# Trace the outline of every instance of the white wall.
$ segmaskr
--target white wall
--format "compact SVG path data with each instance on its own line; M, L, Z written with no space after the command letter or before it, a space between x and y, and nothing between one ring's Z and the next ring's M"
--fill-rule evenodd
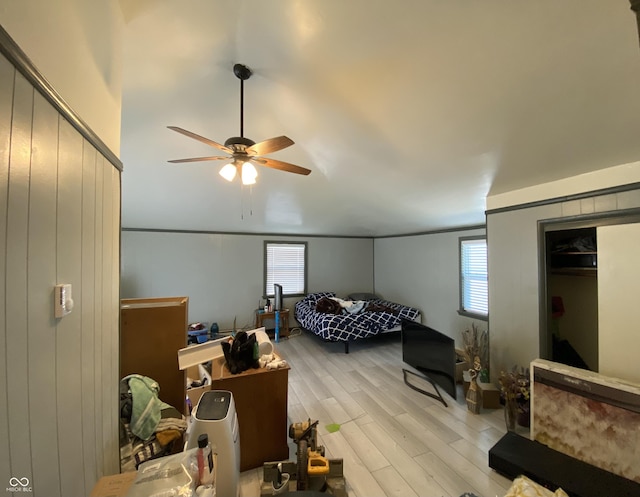
M32 0L0 1L0 24L28 56L38 69L61 96L115 154L119 154L120 144L120 127L122 86L122 46L123 20L118 2L113 1L59 0L52 1Z
M492 378L496 379L501 370L506 370L515 365L526 366L535 358L540 357L539 315L538 255L537 220L558 217L562 214L560 203L540 207L487 215L487 229L489 285L490 347L490 369Z
M636 189L578 199L563 201L562 196L624 184L625 172L630 183L636 181L640 163L634 163L600 171L534 187L530 190L520 190L514 195L507 194L499 195L497 199L487 198L487 205L499 210L487 214L488 257L489 267L489 298L491 373L494 378L504 369L516 365L527 365L532 360L540 356L539 271L538 222L542 220L569 218L573 220L583 217L640 207L640 190ZM618 341L635 350L640 348L640 334L622 339L621 331L609 330L606 337L599 335L599 344L604 340ZM503 208L523 202L543 200L546 194L548 198L560 197L557 202L520 209L510 210ZM630 291L637 293L635 288L620 286L611 299ZM600 355L599 369L604 372L608 367ZM615 361L615 352L609 359Z
M637 355L640 344L640 327L637 323L638 290L640 278L640 266L637 261L640 250L640 223L599 227L597 231L598 247L598 296L600 303L599 328L600 333L599 350L600 373L640 383L640 368L637 364Z
M615 166L559 180L499 194L492 195L487 197L487 210L490 210L571 195L607 188L640 182L640 161Z
M272 236L167 232L123 231L122 236L122 275L121 292L122 298L178 296L189 296L189 322L217 322L221 329L230 329L236 316L238 327L253 327L254 311L263 295L263 281L264 241L269 240L308 242L308 292L335 291L340 297L355 291L373 291L373 240L366 238L290 237ZM286 298L284 304L292 309L297 298Z
M480 330L487 330L487 322L460 316L457 312L459 308L459 237L485 234L485 229L475 229L411 236L376 239L374 244L375 256L375 292L387 299L415 307L422 311L422 322L456 340L457 344L461 346L461 332L470 327L472 322L476 323Z

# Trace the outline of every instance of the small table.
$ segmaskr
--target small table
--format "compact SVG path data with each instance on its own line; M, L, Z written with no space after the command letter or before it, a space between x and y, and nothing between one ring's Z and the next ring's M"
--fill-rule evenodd
M255 310L255 327L259 328L264 326L264 320L274 320L274 328L275 326L275 311L270 311L270 312L259 309ZM280 320L279 332L280 336L285 337L289 336L289 309L283 309L279 311L279 322ZM267 331L270 336L274 334L271 332Z

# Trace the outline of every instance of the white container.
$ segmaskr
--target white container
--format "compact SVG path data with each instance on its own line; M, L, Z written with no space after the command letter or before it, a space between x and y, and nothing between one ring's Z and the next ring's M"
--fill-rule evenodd
M214 483L216 495L227 497L239 497L240 452L239 429L235 404L232 393L228 391L218 390L210 390L203 394L192 414L192 423L186 449L198 448L198 437L202 434L207 434L213 451L216 455L215 460L217 466L215 473L217 477Z

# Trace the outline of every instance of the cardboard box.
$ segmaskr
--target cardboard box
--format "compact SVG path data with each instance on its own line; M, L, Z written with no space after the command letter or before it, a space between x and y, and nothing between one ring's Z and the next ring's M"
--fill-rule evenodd
M102 477L98 481L91 492L90 497L126 497L129 488L135 479L138 472L128 472L125 473Z
M486 409L496 409L501 407L500 400L500 389L492 383L484 383L478 382L478 386L482 392L482 407Z

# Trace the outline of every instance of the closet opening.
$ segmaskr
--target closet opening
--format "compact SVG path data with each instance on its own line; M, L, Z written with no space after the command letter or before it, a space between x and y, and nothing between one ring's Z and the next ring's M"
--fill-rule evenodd
M639 209L632 209L624 211L538 221L540 340L540 358L600 373L602 356L602 337L599 330L603 325L602 307L604 298L609 309L609 298L613 290L608 278L604 289L601 280L604 261L607 266L624 264L629 270L638 263L622 262L623 251L620 243L614 243L612 248L610 233L618 225L634 224L640 222ZM606 253L602 253L603 242L606 235ZM609 327L609 316L605 324Z

